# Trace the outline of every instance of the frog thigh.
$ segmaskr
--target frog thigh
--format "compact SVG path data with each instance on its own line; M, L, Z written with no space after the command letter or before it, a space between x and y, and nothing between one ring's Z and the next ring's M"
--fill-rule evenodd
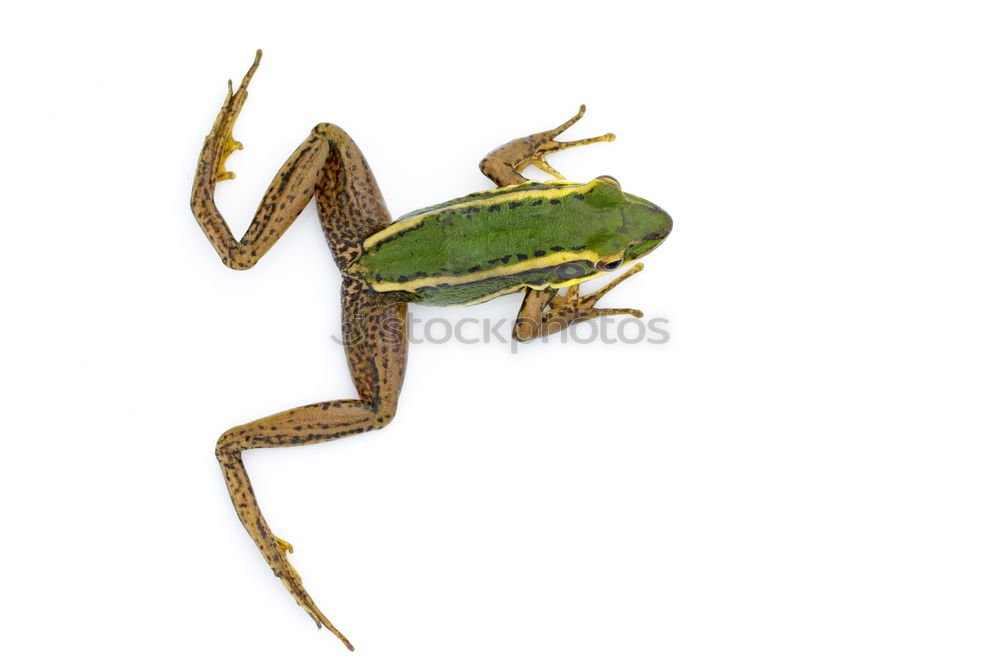
M315 193L319 214L328 243L342 271L360 256L364 239L391 224L392 219L372 170L355 142L341 127L327 123L321 123L314 128L309 141L327 141L328 155L318 182Z

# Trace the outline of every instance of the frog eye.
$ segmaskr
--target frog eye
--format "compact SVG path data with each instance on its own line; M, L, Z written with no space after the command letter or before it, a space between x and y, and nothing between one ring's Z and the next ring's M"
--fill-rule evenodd
M610 176L606 175L603 175L596 178L595 180L601 181L609 184L621 190L621 186L618 180Z
M621 266L624 260L624 252L620 252L603 258L597 262L596 267L602 271L612 271Z

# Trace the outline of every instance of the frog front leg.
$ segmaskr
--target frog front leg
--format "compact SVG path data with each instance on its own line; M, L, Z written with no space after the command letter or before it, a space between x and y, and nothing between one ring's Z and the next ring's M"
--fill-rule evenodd
M640 310L628 308L594 308L597 301L620 283L643 269L643 264L638 263L604 287L591 294L580 297L578 284L569 287L565 296L558 295L558 290L552 289L541 290L527 289L516 319L513 332L514 339L522 342L559 332L578 322L600 317L615 315L629 315L639 318L644 316Z
M595 304L604 295L627 278L642 270L642 264L637 264L624 274L593 294L579 297L579 284L569 287L565 296L560 296L556 288L538 290L527 288L514 326L513 335L516 340L524 341L558 332L577 322L605 316L624 314L642 318L642 311L628 308L596 308ZM548 154L573 147L606 141L614 141L614 133L573 141L560 141L555 138L582 118L587 108L582 104L577 114L556 128L522 137L506 143L489 153L480 163L480 170L499 187L527 182L521 171L532 164L563 181L563 176L549 165L545 158ZM601 177L613 181L610 177Z
M614 141L616 137L612 132L596 137L564 142L554 138L583 118L587 106L581 105L578 112L570 119L553 129L533 134L510 141L491 151L480 163L480 170L499 187L525 182L529 180L520 172L527 167L534 165L559 180L565 180L563 176L548 164L545 157L551 153L577 146Z

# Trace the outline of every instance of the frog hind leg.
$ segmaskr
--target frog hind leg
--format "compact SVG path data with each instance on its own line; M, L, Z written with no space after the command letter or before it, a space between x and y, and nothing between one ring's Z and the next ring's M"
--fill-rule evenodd
M231 80L226 98L200 153L191 194L191 207L195 217L227 267L240 270L250 269L274 244L315 196L328 244L340 269L344 269L359 255L364 238L388 225L391 218L373 174L358 146L341 128L325 122L317 125L278 171L263 197L253 219L241 239L236 238L215 203L214 196L218 182L236 177L225 166L226 158L244 146L233 138L233 127L248 96L249 84L259 65L261 54L259 50L253 64L234 93Z
M372 173L358 147L342 129L330 124L319 124L284 163L268 188L249 227L241 239L236 238L213 201L217 183L234 177L225 167L226 157L243 146L233 138L232 129L248 95L248 87L261 59L261 51L235 92L230 81L226 98L200 154L191 195L191 208L198 222L227 267L246 270L254 265L287 229L311 199L316 198L323 227L338 266L344 270L358 254L364 238L392 222ZM229 430L219 438L216 451L233 503L244 526L275 573L297 601L319 625L327 628L353 650L350 643L317 608L288 559L292 545L274 536L260 510L242 460L242 451L258 448L283 447L327 441L383 427L394 417L406 361L405 304L372 291L367 285L346 275L342 287L344 345L358 398L318 403L282 412Z
M374 292L357 280L345 278L342 292L345 351L359 398L318 403L289 410L230 429L219 438L216 451L232 501L241 521L274 573L318 625L331 631L352 651L353 646L319 609L306 590L299 575L288 560L291 545L273 534L260 509L242 459L242 452L258 448L288 447L328 441L384 427L394 416L399 392L402 384L406 360L405 305Z
M560 141L555 138L582 118L586 110L585 105L581 105L578 112L570 119L555 128L509 141L489 153L480 163L480 170L499 187L521 183L529 180L520 173L526 166L534 165L559 180L565 180L563 176L549 165L545 158L548 154L572 147L614 140L616 135L610 133L596 137L572 141Z
M249 269L269 250L298 216L313 196L315 188L322 174L322 167L328 156L327 145L311 136L296 149L277 173L261 201L254 217L241 239L236 238L214 201L215 192L218 182L235 178L235 173L226 170L225 159L244 146L233 138L233 127L248 96L248 87L261 59L262 52L258 51L255 60L235 93L230 80L226 97L211 130L205 139L198 161L192 188L190 204L195 218L226 266L239 270Z

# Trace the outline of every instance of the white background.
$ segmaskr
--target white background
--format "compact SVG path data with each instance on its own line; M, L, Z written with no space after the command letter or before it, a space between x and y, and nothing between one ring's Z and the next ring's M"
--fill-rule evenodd
M2 36L3 329L2 638L4 661L12 665L789 665L997 665L1000 591L997 262L1000 154L997 20L990 2L640 3L590 3L254 3L33 3L5 9ZM394 214L489 186L475 168L482 154L510 138L554 126L585 101L591 110L568 139L616 131L619 140L555 155L552 164L577 181L607 173L672 212L676 230L640 273L605 299L670 320L668 345L552 342L511 350L502 343L414 345L397 419L385 430L329 445L255 452L245 458L274 531L297 547L292 559L319 605L359 648L353 656L311 623L267 569L233 511L212 452L217 436L232 425L312 401L354 396L341 351L328 337L339 329L338 278L311 207L253 272L225 270L192 218L187 203L196 155L222 101L226 78L241 78L258 46L266 52L235 136L247 146L228 161L238 178L219 187L218 201L234 227L243 230L274 171L317 121L342 124L364 149ZM413 309L418 316L511 318L518 304L513 295L472 309Z

